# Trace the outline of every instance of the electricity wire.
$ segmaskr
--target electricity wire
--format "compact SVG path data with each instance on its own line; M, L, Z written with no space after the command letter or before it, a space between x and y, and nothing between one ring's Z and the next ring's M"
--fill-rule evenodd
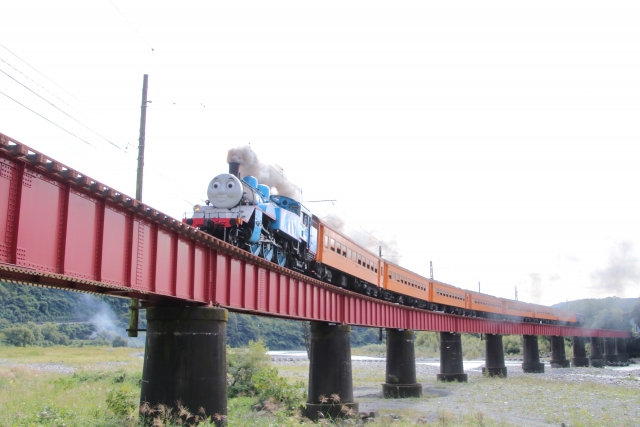
M88 117L79 111L65 101L49 90L35 81L15 67L1 58L0 57L0 61L1 61L26 78L35 84L39 87L44 90L63 103L78 112L82 115L86 117Z
M2 47L21 61L23 62L38 73L55 85L73 98L79 101L77 98L60 86L45 75L32 66L20 57L10 50L5 46L1 44L0 45Z
M154 53L154 49L146 40L140 33L131 23L126 17L116 6L111 0L108 0L110 4L114 7L123 18L131 27L151 50Z
M40 98L76 122L90 131L121 151L125 151L121 147L104 137L75 118L40 95L27 86L22 83L1 69L0 71L4 74Z
M19 81L9 74L2 70L0 71L4 74L55 108L79 124L103 139L129 157L136 158L134 154L130 153L113 142L98 133L70 115L60 108L48 100L43 97L27 86ZM98 147L79 137L68 130L23 104L4 93L2 94L40 117L44 119L73 136L79 139L83 142L97 149ZM173 181L151 168L147 169L152 172L173 185ZM0 58L1 61L10 66L27 78L37 84L35 81ZM183 198L181 198L183 202L187 203L189 206L193 206L193 203Z
M13 101L30 111L59 128L73 136L81 141L94 148L98 148L97 147L85 140L76 135L59 125L40 114L28 107L13 98L1 91L0 92L0 93L8 98Z

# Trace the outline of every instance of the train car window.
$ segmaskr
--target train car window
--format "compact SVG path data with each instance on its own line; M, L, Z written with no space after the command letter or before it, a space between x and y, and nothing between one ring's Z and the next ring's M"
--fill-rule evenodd
M352 251L345 246L343 246L343 256L346 257L347 257L347 250L349 253L349 258L350 256L350 252Z
M327 247L329 246L329 237L325 235L324 238L324 246Z
M341 244L338 242L336 242L336 252L339 254L341 254Z
M333 251L335 251L335 241L332 237L330 240L330 249Z
M362 258L360 254L357 254L357 261L359 265L362 265Z
M356 256L357 254L354 250L352 253L352 259L355 263L356 260Z
M306 227L308 224L308 222L309 218L307 214L303 214L303 223Z
M352 257L352 253L351 249L349 249L347 248L348 255L347 256L350 260Z

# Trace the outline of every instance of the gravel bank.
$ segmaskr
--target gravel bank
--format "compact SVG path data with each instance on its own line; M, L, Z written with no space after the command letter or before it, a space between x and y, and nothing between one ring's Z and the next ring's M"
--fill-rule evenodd
M403 419L416 421L421 418L431 422L462 417L492 419L505 425L529 427L564 426L640 426L640 365L636 363L626 368L575 368L553 369L546 363L544 374L527 374L522 371L519 361L507 361L508 377L504 379L485 378L481 373L482 363L464 371L468 374L468 383L440 383L435 380L440 368L437 359L418 359L416 366L417 379L423 386L423 397L419 399L381 399L381 383L384 379L386 361L353 361L354 398L359 403L361 412L377 412L382 415L399 416ZM277 360L273 363L280 368L283 375L306 379L307 360L293 359Z

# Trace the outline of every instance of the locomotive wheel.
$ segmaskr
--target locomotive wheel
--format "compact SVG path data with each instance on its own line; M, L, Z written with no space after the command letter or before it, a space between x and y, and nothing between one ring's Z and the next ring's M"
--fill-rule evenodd
M277 248L276 251L276 260L278 265L282 266L286 266L287 260L287 254L284 248Z
M251 253L256 256L260 256L261 250L261 244L259 243L255 243L257 244L252 244L249 246L250 250Z
M270 243L262 243L262 254L264 259L268 261L272 261L274 250L274 246Z
M239 247L241 243L241 231L239 228L235 227L236 228L231 228L227 237L227 242L232 245L236 247Z

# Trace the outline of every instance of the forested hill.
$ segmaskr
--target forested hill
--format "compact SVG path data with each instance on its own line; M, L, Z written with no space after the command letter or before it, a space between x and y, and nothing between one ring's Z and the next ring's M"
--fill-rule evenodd
M48 329L55 327L57 331L68 336L68 340L56 340L53 344L70 342L81 337L86 338L94 331L93 338L101 336L111 342L116 333L125 337L129 319L129 299L100 296L69 291L0 282L0 340L8 328L13 328L13 336L20 332L24 334L24 329L15 330L17 325L28 325L35 335L32 342L43 341L39 335L35 324L49 323ZM261 339L270 350L303 350L305 347L303 322L230 313L227 328L227 344L233 347L246 346L250 340L257 341ZM352 345L357 346L379 342L379 329L353 327L351 337ZM69 329L68 325L77 325L81 323L85 324L81 333L68 333ZM144 309L141 313L140 328L146 328Z
M68 291L0 282L0 340L39 345L61 344L102 339L101 343L113 341L117 335L125 337L128 324L130 301L125 298L107 297ZM304 322L230 313L227 328L227 344L233 347L246 346L250 340L262 340L270 350L283 350L304 349ZM631 320L635 319L636 324L640 324L640 299L605 298L601 299L587 299L558 304L553 307L579 312L586 315L586 326L598 328L628 330L632 328ZM351 342L354 347L379 342L379 329L352 327ZM140 328L146 328L144 309L141 313ZM22 325L31 329L33 338L29 334Z
M586 326L591 328L625 330L632 330L633 323L640 326L640 298L628 298L608 297L601 299L585 299L561 303L553 305L552 307L584 314L586 319Z

